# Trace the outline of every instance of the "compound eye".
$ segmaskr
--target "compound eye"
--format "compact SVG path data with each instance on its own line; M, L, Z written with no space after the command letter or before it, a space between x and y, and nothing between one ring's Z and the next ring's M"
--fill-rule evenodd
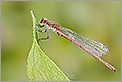
M41 18L43 19L39 22L41 23L45 23L49 21L45 18Z
M40 22L40 27L44 27L45 25L48 21L46 18L42 18Z

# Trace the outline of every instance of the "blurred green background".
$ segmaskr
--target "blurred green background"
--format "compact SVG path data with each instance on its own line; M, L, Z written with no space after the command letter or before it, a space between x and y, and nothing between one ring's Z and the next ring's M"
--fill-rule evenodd
M64 73L68 75L71 80L120 80L120 64L121 66L120 59L121 61L120 54L120 1L108 1L104 2L100 1L96 2L92 2L85 1L87 2L79 1L65 2L61 1L57 2L48 1L42 2L44 1L38 2L40 1L34 2L15 2L3 1L5 2L1 2L2 22L2 47L1 64L2 62L1 69L1 79L4 80L12 80L10 81L17 80L21 81L25 80L29 80L27 79L26 70L26 60L31 47L33 37L32 36L32 22L31 17L29 13L30 10L33 10L35 15L38 22L40 21L40 19L44 17L49 19L50 21L54 21L60 25L75 31L76 32L80 34L82 34L89 37L106 44L108 47L110 52L106 55L102 56L102 58L110 63L117 68L117 72L115 73L114 73L105 66L99 62L94 58L77 47L75 46L69 41L59 36L51 31L50 32L50 39L45 41L41 41L41 47L46 54L59 66Z

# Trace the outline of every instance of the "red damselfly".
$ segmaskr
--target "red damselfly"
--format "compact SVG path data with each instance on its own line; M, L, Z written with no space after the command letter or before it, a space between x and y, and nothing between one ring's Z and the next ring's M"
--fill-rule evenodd
M40 22L41 23L36 25L39 26L37 27L44 28L43 30L37 30L40 32L47 33L47 37L45 38L43 38L39 39L42 40L49 39L48 30L49 29L51 29L60 36L61 36L69 40L74 44L79 47L79 48L83 50L91 55L99 61L105 65L111 70L115 72L117 71L116 68L115 69L112 65L105 61L100 58L102 55L108 53L106 52L110 52L109 51L106 45L95 40L89 38L85 36L78 34L75 32L71 30L58 25L58 24L55 23L47 20L46 18L42 18Z

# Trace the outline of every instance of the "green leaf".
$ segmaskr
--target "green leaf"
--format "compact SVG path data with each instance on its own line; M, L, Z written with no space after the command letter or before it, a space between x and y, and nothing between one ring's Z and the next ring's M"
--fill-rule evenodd
M32 17L33 23L33 41L32 46L27 59L27 75L29 80L34 81L70 81L67 76L63 73L53 61L48 57L46 55L41 49L37 41L37 36L36 27L35 23L36 25L36 20L32 11L30 11Z

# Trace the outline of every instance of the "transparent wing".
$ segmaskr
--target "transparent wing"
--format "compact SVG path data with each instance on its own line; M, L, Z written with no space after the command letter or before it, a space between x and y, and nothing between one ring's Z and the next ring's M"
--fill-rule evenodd
M101 54L105 54L109 51L106 45L99 42L95 40L89 38L85 36L78 34L75 32L71 30L66 28L60 27L60 31L73 40L80 44L81 44L90 51L95 54L99 56L99 57L103 55ZM76 44L75 43L75 45L76 45ZM81 48L80 47L80 49L81 49Z

